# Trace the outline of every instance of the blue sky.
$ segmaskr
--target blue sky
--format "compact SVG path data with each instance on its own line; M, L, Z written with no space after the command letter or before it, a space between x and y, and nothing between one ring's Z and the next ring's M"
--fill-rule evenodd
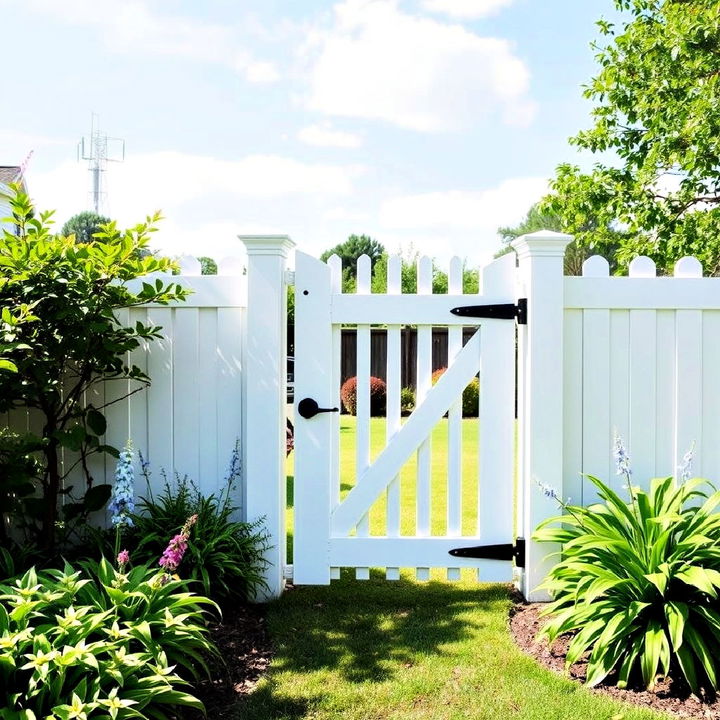
M89 131L91 111L97 113L103 131L126 139L126 162L107 166L105 213L129 225L160 208L166 218L153 242L167 253L223 256L238 253L241 233L288 233L306 252L319 253L354 233L368 233L393 250L413 248L445 261L455 253L478 265L498 248L497 226L516 223L541 194L559 161L579 161L566 138L589 123L589 104L581 98L581 86L595 71L590 41L597 37L595 19L612 16L612 0L104 0L0 0L4 64L0 141L0 165L20 164L32 149L27 175L30 191L41 208L56 208L58 223L89 206L90 180L86 165L76 162L76 142Z

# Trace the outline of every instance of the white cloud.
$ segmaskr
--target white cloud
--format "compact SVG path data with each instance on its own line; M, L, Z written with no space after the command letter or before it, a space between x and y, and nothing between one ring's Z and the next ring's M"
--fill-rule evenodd
M423 132L456 130L468 127L482 117L499 111L502 117L526 123L533 117L534 105L528 98L529 72L506 40L479 36L462 27L404 13L398 9L397 0L347 0L335 6L332 26L310 34L305 52L309 67L310 92L305 101L309 107L329 115L368 118Z
M304 198L303 203L317 202L328 203L337 198L351 195L356 177L364 171L361 166L308 163L277 155L252 155L233 161L173 152L160 152L131 156L125 163L111 166L106 174L108 199L101 211L117 220L121 227L134 224L160 208L166 218L158 235L159 246L181 247L180 252L204 253L211 236L207 235L210 216L214 225L233 225L234 234L225 233L224 242L231 245L236 234L243 231L248 232L288 232L282 210L278 210L272 200L287 204L294 198ZM29 172L28 184L31 195L40 209L55 209L58 226L79 211L88 207L90 182L88 170L78 163L68 162L46 172ZM238 206L242 202L248 207L263 205L258 211L256 224L249 226ZM212 241L216 242L219 236L213 234ZM236 218L233 223L222 218Z
M422 6L429 11L445 14L453 18L470 20L482 18L491 15L512 4L515 0L423 0Z
M263 61L261 62L251 62L246 66L245 71L246 78L250 83L260 84L271 83L280 79L280 74L276 67L273 63Z
M298 138L304 143L315 146L328 147L358 148L362 143L362 137L356 134L343 131L335 130L328 124L321 125L315 124L301 129L298 133Z
M419 251L438 255L438 248L442 248L443 255L456 254L473 258L486 258L499 247L499 242L496 232L498 227L519 223L530 207L547 192L547 180L543 178L530 177L509 179L490 189L445 191L399 196L388 200L380 207L379 222L398 243L404 238L412 239Z
M276 81L280 74L272 63L256 60L249 51L241 46L239 32L237 28L178 15L155 13L144 3L138 0L120 3L115 0L64 0L61 4L55 0L27 0L27 7L68 24L95 27L107 46L115 52L126 54L162 55L180 57L205 63L222 65L233 68L252 83L268 83Z

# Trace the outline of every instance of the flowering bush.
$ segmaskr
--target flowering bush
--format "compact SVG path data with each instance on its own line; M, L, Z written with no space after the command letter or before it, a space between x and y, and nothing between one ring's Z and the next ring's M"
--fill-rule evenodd
M479 399L480 387L478 378L473 378L463 391L462 400L462 417L478 417L479 411ZM441 368L433 372L432 377L432 385L435 385L439 378L446 372L447 368Z
M138 503L138 514L134 515L135 528L128 540L133 546L132 555L138 562L158 563L172 575L182 559L184 576L202 583L204 594L219 602L251 596L256 589L264 585L263 572L265 564L263 553L266 546L266 535L259 526L233 520L236 509L231 502L231 494L235 489L240 472L239 452L237 446L233 453L224 488L219 495L203 496L191 480L177 476L173 487L166 478L163 492L156 499L149 488L150 467L141 455L141 463L148 486L148 496ZM167 540L168 530L177 533L168 546Z
M543 612L551 618L540 633L552 642L561 634L574 634L565 659L568 667L589 651L587 683L594 687L614 672L618 687L626 687L636 680L652 691L658 677L677 673L697 695L703 688L718 689L720 677L720 515L714 513L720 496L705 480L690 477L691 452L685 457L679 483L672 477L651 480L649 493L632 485L630 463L620 440L615 443L618 473L625 476L630 500L624 500L600 480L589 475L603 502L585 508L562 503L564 514L542 524L533 536L536 541L562 544L562 558L554 567L542 586L555 598ZM545 488L547 494L557 497L551 489Z
M67 565L64 569L37 573L33 568L11 584L0 584L0 717L17 720L86 718L166 718L172 706L189 706L203 711L202 703L187 691L188 681L208 671L202 653L216 653L205 628L203 607L214 607L210 600L186 592L185 582L174 580L162 585L159 571L137 566L125 575L103 560L98 564L85 563L81 572Z
M384 414L386 405L386 384L382 379L372 376L370 378L370 412L372 416L379 416ZM348 414L355 415L357 411L357 377L351 377L343 383L340 394L343 406Z

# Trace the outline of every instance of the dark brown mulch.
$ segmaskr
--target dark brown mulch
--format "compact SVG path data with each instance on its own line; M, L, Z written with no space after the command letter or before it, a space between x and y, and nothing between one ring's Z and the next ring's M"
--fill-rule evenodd
M222 621L210 624L211 636L220 653L221 660L210 661L211 678L194 685L194 694L205 704L208 718L219 718L224 716L223 711L252 691L269 666L273 654L269 636L266 626L265 607L261 605L247 605L239 604L223 611Z
M622 690L610 684L597 686L593 691L645 708L698 720L720 720L720 702L702 702L690 693L686 685L681 681L666 680L658 684L655 692L649 692L639 687ZM551 670L564 674L565 657L571 638L567 636L559 637L551 648L546 641L536 641L536 636L544 621L539 615L543 605L518 602L513 608L510 619L511 634L519 647L541 664ZM578 682L585 682L587 663L584 659L570 668L569 677Z

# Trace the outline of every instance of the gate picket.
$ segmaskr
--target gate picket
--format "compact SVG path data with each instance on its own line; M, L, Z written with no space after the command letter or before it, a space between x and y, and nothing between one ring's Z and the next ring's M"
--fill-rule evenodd
M333 413L324 413L309 421L303 421L296 410L295 417L295 440L296 446L294 496L295 516L294 541L294 581L300 584L328 584L330 580L329 548L331 501L330 486L338 480L332 476L333 462ZM330 318L331 289L329 268L310 256L296 252L296 267L295 399L314 398L321 407L334 407L328 403L336 398L337 389L332 387L334 377L328 360L333 357L332 324Z
M331 452L330 497L331 509L335 508L340 502L340 414L331 414ZM341 380L340 374L341 358L341 329L339 325L332 324L332 347L333 357L331 370L333 374L331 389L334 393L331 399L331 406L341 408L340 394ZM330 271L331 294L338 294L342 292L342 261L338 255L333 254L328 260L327 264ZM340 567L334 566L330 568L330 579L340 579Z
M386 378L386 446L389 445L401 427L401 325L389 325L387 329ZM400 534L401 501L400 490L400 477L397 473L388 485L386 503L386 531L389 538L397 538ZM401 257L392 255L388 258L387 273L387 295L397 295L401 294ZM386 567L386 580L400 580L400 567Z
M370 401L371 345L370 324L359 324L357 328L356 404L356 478L361 479L370 464L370 418L371 414ZM358 258L357 265L357 296L370 295L370 284L371 264L369 256L363 255ZM357 537L369 537L369 511L361 517L356 529ZM356 580L369 580L369 567L357 567L356 572Z
M461 536L462 530L462 398L458 398L450 408L448 416L448 464L447 487L447 535L454 538ZM450 262L448 277L448 293L461 294L463 290L463 263L456 255ZM454 362L462 347L462 327L453 326L448 329L448 366ZM460 580L460 568L447 568L447 580Z
M429 538L431 529L431 462L432 456L431 435L429 434L421 443L417 451L416 516L416 536ZM418 325L417 336L417 405L421 405L430 391L432 371L432 325ZM432 295L432 260L426 256L418 259L417 266L417 289L419 295ZM416 567L416 580L424 581L429 579L429 567Z

